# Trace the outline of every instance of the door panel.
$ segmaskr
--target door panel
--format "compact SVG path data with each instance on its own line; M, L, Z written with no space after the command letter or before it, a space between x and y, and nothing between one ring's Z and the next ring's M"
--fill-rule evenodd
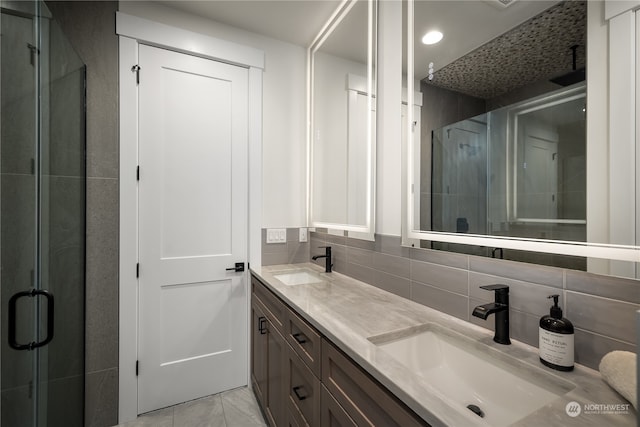
M231 338L229 332L231 328L231 315L228 303L233 285L230 280L218 282L210 282L165 286L161 287L161 311L163 315L160 329L163 333L161 340L162 365L169 365L185 360L207 357L227 351L231 345ZM210 313L215 313L214 323L210 321ZM206 337L206 339L193 341L193 337Z
M139 157L140 171L139 194L140 299L139 322L139 413L179 403L247 384L247 274L225 270L246 259L247 213L247 137L248 71L242 68L147 46L140 46L141 78L139 88Z
M161 211L162 258L228 254L232 251L231 240L231 186L215 184L232 182L230 157L232 153L231 138L231 101L233 81L192 74L183 70L163 68L161 77L166 91L161 129L166 136L162 138L160 179L163 183L161 189L163 196Z

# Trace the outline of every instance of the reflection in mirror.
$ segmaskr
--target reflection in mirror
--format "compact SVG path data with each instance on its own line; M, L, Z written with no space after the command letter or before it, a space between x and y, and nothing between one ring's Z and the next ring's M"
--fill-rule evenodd
M408 145L407 172L407 233L413 245L587 270L587 256L610 257L604 250L595 255L581 249L615 242L596 241L591 232L598 223L588 214L586 165L587 159L586 92L587 1L425 1L417 0L405 2L407 34L413 35L405 43L407 62L406 86L410 93L420 92L422 104L412 119L414 126ZM443 32L443 39L434 45L421 42L422 37L432 30ZM637 259L637 247L630 247L626 260ZM601 167L609 168L605 158ZM610 226L603 220L602 227Z
M375 102L376 2L358 0L343 3L309 49L310 58L310 113L311 117L310 146L310 225L320 227L373 234L373 170L375 151Z
M431 155L432 159L431 192L422 191L431 197L431 210L421 208L421 224L435 231L560 240L586 241L585 106L584 84L568 90L564 89L530 100L492 111L433 130L431 134Z

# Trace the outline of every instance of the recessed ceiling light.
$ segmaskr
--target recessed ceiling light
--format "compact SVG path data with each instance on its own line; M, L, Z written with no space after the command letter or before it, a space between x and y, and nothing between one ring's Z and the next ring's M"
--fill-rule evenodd
M422 39L422 43L425 44L429 45L437 43L443 38L443 34L441 32L437 31L430 31L424 35Z

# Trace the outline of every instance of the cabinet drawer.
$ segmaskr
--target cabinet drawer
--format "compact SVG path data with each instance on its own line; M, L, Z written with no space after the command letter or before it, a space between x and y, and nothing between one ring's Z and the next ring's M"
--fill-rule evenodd
M288 316L285 325L285 337L293 349L308 366L316 377L320 377L321 357L321 337L315 329L291 310L288 310Z
M314 427L319 425L320 419L320 381L312 372L297 354L296 352L289 348L289 358L287 366L288 404L289 410L294 416L297 422L301 427L308 426Z
M268 289L258 280L254 277L252 277L253 296L259 299L266 308L266 314L270 322L279 330L281 334L285 335L284 327L284 323L287 316L288 307L281 301Z
M358 426L400 427L429 426L426 422L419 417L385 388L330 343L322 339L322 382L337 401Z
M357 427L357 425L340 405L327 390L326 387L322 386L321 395L321 427Z

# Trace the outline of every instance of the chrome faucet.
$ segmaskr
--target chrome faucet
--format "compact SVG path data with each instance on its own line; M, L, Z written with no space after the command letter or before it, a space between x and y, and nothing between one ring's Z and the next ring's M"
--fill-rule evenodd
M316 255L311 258L314 260L316 260L320 258L325 258L325 272L330 273L332 270L332 255L331 246L321 246L318 248L324 248L325 250L325 254L323 255Z
M488 316L495 313L495 332L493 340L498 343L507 345L511 344L509 336L509 286L500 284L480 286L479 288L495 292L495 302L481 305L475 307L472 313L473 316L486 320Z

